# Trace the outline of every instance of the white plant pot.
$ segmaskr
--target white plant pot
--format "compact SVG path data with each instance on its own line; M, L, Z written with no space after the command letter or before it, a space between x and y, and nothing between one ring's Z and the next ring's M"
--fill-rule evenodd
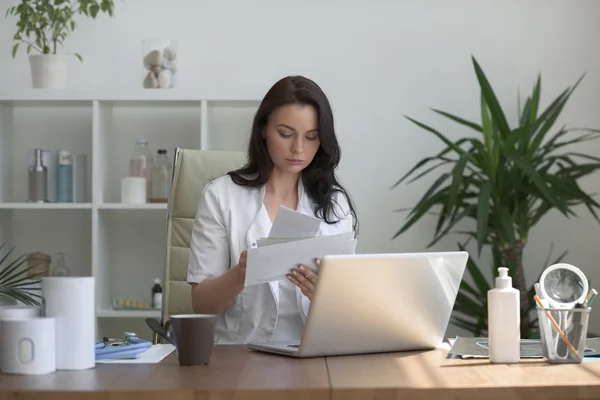
M67 84L68 66L71 56L67 55L43 54L37 54L33 55L29 55L29 59L31 71L33 88L62 89L66 88Z

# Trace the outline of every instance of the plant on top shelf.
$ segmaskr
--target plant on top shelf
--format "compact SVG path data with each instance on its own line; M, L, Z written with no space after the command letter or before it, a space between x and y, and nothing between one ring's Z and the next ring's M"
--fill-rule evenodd
M11 261L9 257L14 250L14 247L0 258L0 304L15 304L19 301L24 304L37 306L41 305L41 296L35 292L40 290L39 285L41 281L40 279L41 274L32 273L38 265L24 266L28 259L28 254L24 254ZM0 251L4 248L5 244L0 244Z
M56 54L68 36L78 28L75 17L79 15L95 19L101 13L105 13L112 17L114 13L114 0L21 0L19 4L8 8L5 17L17 16L17 30L13 38L12 56L15 58L21 46L26 46L26 51L29 57L34 88L66 88L66 75L69 56ZM76 52L76 57L82 62L82 57ZM40 54L31 55L31 50Z
M442 167L443 169L422 197L410 211L403 225L393 238L400 236L425 215L434 214L437 220L434 237L427 247L432 246L463 222L475 222L457 233L466 235L466 241L457 245L463 251L470 240L476 241L478 256L484 247L489 247L492 255L492 277L497 276L497 267L507 266L515 287L520 290L521 322L521 338L535 337L537 329L537 318L530 319L530 311L534 308L533 285L526 284L523 254L532 228L551 210L556 210L568 218L576 215L575 208L586 207L598 222L596 211L600 204L579 187L578 181L600 169L600 158L569 149L570 145L598 139L600 131L586 128L553 127L571 95L584 77L560 94L541 112L541 76L537 78L532 92L522 105L518 99L518 120L511 126L485 74L476 60L471 58L480 89L480 121L476 123L437 109L432 111L462 126L467 132L460 139L453 141L439 131L407 116L414 124L437 137L443 144L442 151L417 162L393 187L412 176L411 183ZM463 278L454 308L452 323L477 335L487 334L487 292L494 284L488 281L476 263L470 258L465 273L472 278L472 285Z

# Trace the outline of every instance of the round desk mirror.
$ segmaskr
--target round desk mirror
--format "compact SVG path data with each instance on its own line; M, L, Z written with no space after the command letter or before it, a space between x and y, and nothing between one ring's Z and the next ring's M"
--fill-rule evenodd
M542 274L540 281L540 288L544 297L548 300L549 306L558 308L567 307L573 307L578 303L583 303L588 291L588 280L581 270L572 265L564 263L559 263L548 267Z

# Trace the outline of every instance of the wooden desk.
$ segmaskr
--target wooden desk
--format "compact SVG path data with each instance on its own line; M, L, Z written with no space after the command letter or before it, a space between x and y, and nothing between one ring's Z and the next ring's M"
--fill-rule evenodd
M180 367L174 352L159 364L97 364L95 369L80 371L58 371L52 374L40 376L13 376L0 374L0 400L28 400L32 399L51 400L192 400L250 399L263 400L279 399L290 400L310 398L318 400L331 398L325 359L320 358L301 360L249 351L246 346L216 346L209 366Z
M94 369L83 371L59 371L53 374L41 376L13 376L0 374L0 400L89 400L159 400L245 400L347 399L352 400L366 399L455 400L489 399L494 400L523 399L527 400L582 399L600 399L600 362L571 365L551 365L541 361L529 361L514 365L492 365L486 360L447 360L445 350L305 359L297 359L248 351L245 346L216 346L210 366L180 367L174 353L158 365L112 364L98 364Z
M536 400L553 400L600 399L600 361L588 363L564 365L553 365L540 360L532 360L510 365L493 365L487 360L472 360L446 359L447 352L442 349L426 352L415 352L337 357L327 358L327 366L332 388L332 399L337 400L378 399L376 400L399 399L421 400L425 399L444 400L506 400L513 399Z

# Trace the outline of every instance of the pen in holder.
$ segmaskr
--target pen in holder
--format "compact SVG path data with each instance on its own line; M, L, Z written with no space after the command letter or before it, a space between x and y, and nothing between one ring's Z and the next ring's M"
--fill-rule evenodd
M541 342L544 356L549 363L581 363L585 352L589 317L591 307L561 308L550 308L538 307L537 310Z

